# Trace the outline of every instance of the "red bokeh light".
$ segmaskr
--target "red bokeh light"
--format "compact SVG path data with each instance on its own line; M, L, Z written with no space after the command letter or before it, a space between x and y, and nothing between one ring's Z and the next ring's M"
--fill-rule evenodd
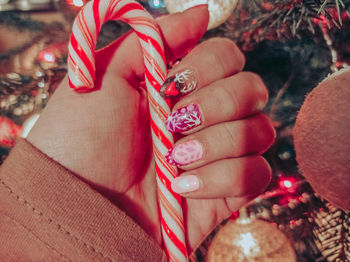
M39 55L39 59L41 62L54 63L56 62L56 57L54 53L49 51L42 51Z
M283 189L287 189L285 190L292 188L295 182L295 179L293 178L281 178L279 182L279 186Z
M83 7L85 3L85 1L81 0L66 0L68 4L69 4L76 7Z
M16 124L11 120L8 118L1 116L0 117L0 146L9 147L15 146L14 145L15 141L17 137L20 133L22 129L22 127Z

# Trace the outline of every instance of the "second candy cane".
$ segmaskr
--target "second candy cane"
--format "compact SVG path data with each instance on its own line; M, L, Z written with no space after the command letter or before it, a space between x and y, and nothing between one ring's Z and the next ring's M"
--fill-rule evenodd
M94 56L96 43L99 32L103 24L109 20L120 20L126 22L133 28L137 35L142 46L145 66L145 79L148 91L151 119L151 124L157 175L158 192L158 196L161 213L161 222L163 238L168 256L170 261L187 261L187 252L185 244L185 229L184 231L181 197L173 192L170 185L173 178L177 176L177 171L175 167L167 163L165 156L168 151L173 145L174 141L171 133L165 128L164 121L171 112L169 105L159 94L160 88L165 79L166 73L166 64L163 45L158 26L150 14L148 14L140 4L135 1L129 0L95 0L86 4L77 17L74 23L69 47L68 64L69 85L77 91L85 91L93 88L95 80L95 63Z

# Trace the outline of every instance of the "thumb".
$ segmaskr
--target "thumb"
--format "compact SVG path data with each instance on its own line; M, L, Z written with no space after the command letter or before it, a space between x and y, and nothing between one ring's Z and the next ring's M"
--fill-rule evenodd
M194 47L204 34L206 32L209 19L208 5L200 5L187 10L181 13L177 13L160 17L157 21L161 29L165 51L166 58L168 62L173 61L185 55L188 51ZM96 52L96 76L101 76L108 70L126 79L136 75L138 78L143 79L144 75L144 66L142 50L135 33L130 33L117 40L105 48Z
M185 11L181 13L177 13L163 17L158 20L159 25L163 34L163 38L164 42L167 61L173 61L185 55L188 51L194 47L204 34L207 29L209 19L208 6L206 5L200 5Z

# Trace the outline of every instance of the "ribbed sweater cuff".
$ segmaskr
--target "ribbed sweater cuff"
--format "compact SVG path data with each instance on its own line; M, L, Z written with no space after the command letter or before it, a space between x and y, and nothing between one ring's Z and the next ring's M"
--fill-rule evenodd
M8 192L23 202L25 206L31 208L41 215L41 226L35 225L35 220L20 217L20 210L13 210L13 215L23 222L40 237L54 245L58 251L67 254L79 248L85 249L103 260L118 261L165 261L164 252L135 222L122 211L71 172L44 154L25 140L19 139L9 156L1 167L0 186L5 187ZM51 238L57 234L57 239Z

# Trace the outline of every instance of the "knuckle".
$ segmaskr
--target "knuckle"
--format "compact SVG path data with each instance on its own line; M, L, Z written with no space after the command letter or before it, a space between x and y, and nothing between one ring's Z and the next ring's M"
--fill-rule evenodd
M213 38L210 39L213 41L211 41L216 47L220 47L225 53L228 52L232 52L236 51L237 47L235 43L231 40L227 38L217 37Z
M263 136L260 138L261 144L261 150L258 152L262 153L264 152L273 144L276 137L276 132L271 121L265 114L261 113L260 112L257 116L257 124L258 126L256 130L259 130L259 133Z
M219 45L221 47L225 45L232 48L237 45L233 42L233 41L227 38L221 37L214 37L207 40L207 42L215 45L215 46Z
M245 64L245 57L244 55L234 42L231 40L226 38L222 38L224 39L221 39L220 47L217 49L222 52L222 54L230 63L234 62L236 65L236 70L241 71L243 68Z
M218 73L218 75L223 75L225 72L226 67L225 63L225 59L221 52L218 51L216 47L214 48L209 49L209 51L205 53L205 56L203 60L205 60L204 62L205 64L215 66L215 71L219 72Z
M225 67L224 69L232 67L235 68L235 71L241 71L243 68L245 64L245 57L244 55L235 43L231 40L227 38L226 38L215 37L208 40L207 39L207 44L211 46L211 49L215 50L216 56L221 59L219 59L220 65ZM234 67L233 65L234 62Z
M258 74L251 72L241 72L241 77L242 77L252 86L258 89L263 89L261 88L266 86L265 85L262 79Z
M262 84L262 80L261 77L257 74L253 72L248 71L244 71L243 73L242 71L242 75L245 75L243 76L252 82L261 82Z
M240 72L241 76L244 80L247 86L251 88L257 96L258 100L257 108L261 110L262 110L266 103L267 103L269 95L265 84L261 77L257 74L252 72Z
M276 133L271 121L267 116L262 113L257 113L259 114L254 115L249 122L250 137L252 137L252 139L250 143L251 145L251 151L254 153L262 154L263 153L272 145L275 139L276 135Z
M247 196L256 195L262 193L271 181L272 173L270 166L266 160L262 156L258 155L250 155L241 158L235 159L230 159L225 162L226 166L221 173L221 177L225 178L225 182L232 187L235 187L237 191L234 194L234 196ZM232 179L232 170L236 171L235 179Z
M269 183L272 177L272 170L270 165L266 159L263 156L259 155L256 158L256 163L258 167L261 167L257 170L260 170L260 177L262 182L261 189L264 190L265 188Z
M225 142L230 149L232 155L236 150L237 144L236 139L237 141L237 134L235 134L234 129L231 123L232 122L226 122L222 124L223 126L222 133L223 131L223 136L220 136L225 138Z
M217 105L220 105L222 112L226 119L233 119L235 118L237 114L239 114L241 106L241 101L237 96L235 89L230 86L224 86L223 88L217 89L219 90L218 94L221 98L219 102L221 102L221 103Z
M247 193L253 194L251 193L263 192L270 182L272 177L272 170L270 166L270 165L265 158L260 155L255 155L247 158L248 161L247 161L244 173L249 176L249 178L257 182L258 180L258 183L251 183L248 192L245 193Z

